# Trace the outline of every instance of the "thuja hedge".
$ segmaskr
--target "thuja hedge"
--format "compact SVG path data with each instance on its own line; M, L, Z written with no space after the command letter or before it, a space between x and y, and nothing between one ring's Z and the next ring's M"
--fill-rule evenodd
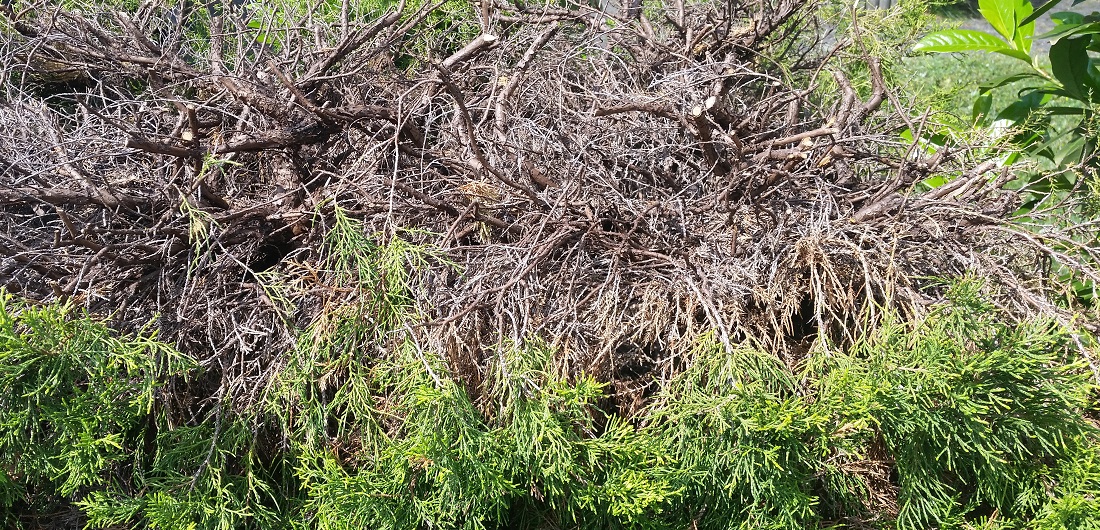
M715 340L699 340L683 373L662 386L642 413L626 420L599 410L606 386L586 375L563 376L552 368L553 351L537 341L500 347L477 404L440 358L409 343L388 353L349 351L327 337L328 347L298 348L269 390L266 405L242 414L232 403L191 405L191 416L181 415L187 386L202 378L203 370L147 333L116 334L98 320L63 305L35 305L0 295L0 511L4 526L34 527L61 513L90 528L313 528L320 529L671 528L1100 528L1100 445L1092 422L1096 389L1071 332L1044 320L1011 325L978 295L979 285L961 281L950 290L949 301L917 322L889 321L846 352L822 348L795 369L748 344L729 352ZM355 323L336 314L325 328L329 337L354 331Z

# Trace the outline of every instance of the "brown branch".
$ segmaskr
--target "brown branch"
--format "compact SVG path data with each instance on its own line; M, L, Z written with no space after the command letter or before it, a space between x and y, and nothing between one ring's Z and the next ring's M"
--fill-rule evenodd
M652 102L648 103L632 103L609 107L599 108L595 110L594 117L604 117L622 113L635 112L643 112L679 122L683 122L682 118L670 104L658 102Z
M468 146L474 154L476 160L480 168L491 173L507 185L523 193L534 202L545 207L546 203L537 194L534 190L510 178L492 166L485 155L478 142L473 122L461 91L454 83L445 68L437 68L437 71L446 91L454 100L464 125Z
M135 136L131 136L125 143L126 147L132 148L151 153L173 156L181 158L200 158L205 155L205 150L201 149L179 147L149 140Z
M338 107L329 111L332 115L348 121L353 121L361 119L375 119L387 121L400 126L400 130L416 147L423 147L425 143L425 135L414 123L407 119L399 121L395 113L390 108L373 105L357 105L348 107Z
M776 146L780 146L797 143L809 138L813 138L821 136L832 135L839 133L839 129L832 127L824 127L796 134L772 141L771 145Z
M390 179L384 179L384 184L401 190L416 199L430 206L446 213L450 215L459 217L463 216L463 212L452 205L447 203L433 198L411 187L404 183ZM475 211L472 215L475 219L512 233L518 233L522 231L522 227L504 221L498 218Z
M314 114L323 122L332 122L332 117L325 109L321 109L312 102L306 96L286 75L277 65L273 58L265 62L269 70L276 75L282 85L289 90L294 97L305 109Z
M487 33L483 33L459 50L442 61L441 66L448 70L454 70L456 66L460 65L471 60L479 54L493 47L498 42L498 37Z
M703 152L707 164L717 177L722 178L731 171L731 166L718 152L714 145L712 130L706 113L706 109L702 106L698 106L692 110L690 118L697 136L699 145Z
M236 152L255 151L301 146L322 142L341 129L335 125L320 123L310 123L294 129L280 129L252 135L242 135L242 137L230 140L214 149L213 154L223 154Z
M68 190L55 188L51 189L25 188L0 188L0 204L11 204L46 203L57 206L64 205L96 205L112 209L120 207L133 207L151 204L153 199L125 195L100 193L98 189L93 192Z
M324 59L311 65L300 84L302 88L307 90L313 87L318 77L326 74L331 68L371 40L382 31L399 21L404 12L405 0L401 0L394 10L388 13L369 28L356 33L345 36L341 41Z
M560 23L554 22L535 39L527 49L521 59L513 69L511 75L505 87L497 97L495 105L495 118L494 127L498 140L505 142L505 124L506 104L518 88L528 67L538 52L560 29Z

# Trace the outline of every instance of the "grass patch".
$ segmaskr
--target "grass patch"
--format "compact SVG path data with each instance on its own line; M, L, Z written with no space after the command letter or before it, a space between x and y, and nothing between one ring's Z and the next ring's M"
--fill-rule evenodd
M938 111L943 118L956 125L972 124L972 109L979 92L979 85L1014 74L1029 71L1028 67L1016 59L996 54L972 53L957 53L953 54L929 54L907 57L898 66L896 72L899 86L907 87L906 95L912 99L916 109L926 108ZM1020 82L993 90L993 109L1003 109L1017 99L1018 92L1024 85Z

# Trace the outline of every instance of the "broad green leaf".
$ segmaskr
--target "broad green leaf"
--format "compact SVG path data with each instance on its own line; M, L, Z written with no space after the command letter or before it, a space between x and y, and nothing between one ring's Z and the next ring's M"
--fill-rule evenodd
M1021 50L1006 47L1000 49L990 50L993 52L1015 58L1028 63L1029 65L1033 63L1033 59L1028 53Z
M946 177L941 175L937 175L924 180L922 183L930 189L934 189L940 187L949 182L949 179Z
M1049 161L1054 162L1054 155L1052 150L1045 143L1039 146L1029 147L1028 151L1031 158L1041 158Z
M1062 2L1062 0L1049 0L1021 21L1019 25L1023 25L1032 23L1040 17Z
M1074 12L1058 12L1051 15L1051 20L1057 25L1081 24L1085 22L1085 18L1082 14Z
M972 120L976 123L983 122L986 116L988 116L992 105L992 92L984 89L975 100L972 111Z
M1034 155L1038 149L1036 146L1040 144L1045 137L1039 132L1029 129L1025 129L1013 135L1009 139L1010 143L1018 150L1027 152ZM1042 153L1037 153L1041 155Z
M954 143L949 135L945 132L931 132L925 131L920 138L914 138L914 134L910 129L906 128L899 135L901 139L908 143L915 143L926 154L931 155L935 153L941 148L947 145L953 145Z
M1075 188L1077 179L1069 174L1065 173L1062 173L1055 176L1051 179L1051 189L1059 191L1069 191Z
M1032 112L1051 100L1050 96L1040 90L1033 90L1021 95L1018 100L1014 102L998 113L997 119L1007 119L1016 122L1021 122L1027 119Z
M998 53L1032 64L1032 58L1026 52L1013 48L1013 44L1007 43L995 35L983 31L954 29L939 31L928 34L914 45L913 50L934 53L946 53L970 51L980 51Z
M1076 162L1081 159L1081 155L1085 147L1085 138L1081 136L1077 136L1071 140L1059 146L1054 150L1053 157L1054 162L1061 166Z
M997 113L991 126L997 132L997 136L1009 131L1013 131L1012 142L1021 148L1035 143L1036 138L1029 138L1035 136L1034 127L1030 127L1026 130L1016 130L1019 126L1028 122L1034 112L1049 100L1050 96L1037 90L1032 90L1004 109ZM1043 124L1030 123L1030 125L1042 128ZM1049 122L1049 116L1044 116L1044 123Z
M1073 134L1078 137L1084 138L1084 148L1083 146L1080 161L1095 167L1096 161L1095 154L1098 146L1096 137L1091 134L1089 125L1087 119L1083 119L1074 130Z
M1006 40L1013 41L1016 30L1016 19L1015 15L1017 6L1023 0L979 0L979 11L995 30Z
M1068 115L1070 116L1083 115L1088 112L1088 109L1080 107L1056 106L1044 107L1044 111L1049 113L1052 115Z
M1074 181L1063 172L1052 176L1041 176L1029 179L1026 185L1026 191L1036 192L1040 194L1047 194L1053 191L1064 191L1073 189L1074 185Z
M980 92L986 92L1009 84L1027 79L1044 79L1039 74L1032 72L1023 72L1004 77L991 83L979 85Z
M1082 101L1089 101L1091 96L1097 92L1095 82L1089 73L1090 61L1087 50L1090 39L1079 37L1059 40L1051 48L1049 54L1052 72L1057 80L1062 83L1064 91L1075 99Z
M1015 29L1012 39L1016 49L1026 53L1030 52L1034 30L1034 23L1023 21L1033 13L1033 8L1029 0L1017 1L1014 10L1014 25Z
M1084 281L1074 280L1071 284L1074 290L1074 294L1083 302L1091 304L1093 300L1095 291L1095 284L1090 281Z
M986 32L975 30L966 30L956 29L938 31L928 34L914 45L913 50L919 51L943 53L967 51L979 51L994 52L1007 47L1007 43L998 37Z
M1061 97L1069 99L1076 99L1076 96L1073 94L1060 87L1055 88L1049 86L1038 89L1042 93L1057 97Z
M1037 37L1039 39L1046 39L1059 40L1067 37L1081 35L1091 35L1100 34L1100 23L1069 23L1055 26L1052 30L1045 33Z

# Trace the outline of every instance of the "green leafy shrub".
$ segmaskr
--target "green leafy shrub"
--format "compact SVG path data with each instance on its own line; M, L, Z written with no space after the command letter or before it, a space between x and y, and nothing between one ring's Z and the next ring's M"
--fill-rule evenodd
M932 32L915 44L914 51L937 53L972 52L994 53L1017 60L1024 69L978 82L979 94L973 103L972 124L989 129L999 142L998 149L987 154L1009 164L1022 160L1032 162L1013 186L1019 189L1024 202L1017 213L1024 222L1035 212L1048 210L1036 224L1043 226L1055 222L1072 226L1089 224L1100 210L1100 160L1096 155L1100 132L1097 123L1096 106L1100 101L1100 76L1089 53L1100 45L1100 14L1084 15L1072 12L1052 12L1063 0L1050 0L1035 8L1030 0L980 0L979 11L997 34L962 28ZM1065 265L1075 262L1094 263L1095 232L1085 229L1081 234L1055 244L1052 249L1063 256L1053 268L1052 277L1065 293L1064 302L1077 307L1096 308L1097 287L1092 279ZM958 131L925 131L923 143L934 149L949 146ZM1010 86L1018 89L1017 97L1003 108L993 108L995 90ZM1051 32L1035 36L1035 20L1049 13L1055 27ZM1033 41L1046 38L1052 41L1046 60L1033 51ZM939 180L934 186L946 184L947 180Z
M144 466L136 468L126 484L96 491L77 503L88 517L87 527L98 528L127 527L224 529L239 528L247 524L262 528L282 528L290 526L288 515L294 513L297 487L290 470L282 467L284 457L280 455L270 462L260 454L257 433L239 418L225 418L198 425L165 429L156 436L154 457Z
M647 432L666 443L668 455L677 463L686 522L702 528L808 528L840 519L880 518L896 509L897 528L949 527L971 523L992 511L1008 522L1087 520L1096 513L1085 485L1098 477L1086 457L1095 449L1095 428L1084 419L1094 388L1088 366L1075 357L1072 335L1049 322L1007 323L979 296L980 283L963 282L950 289L948 303L917 323L889 322L847 352L826 351L811 357L800 371L791 369L774 356L744 348L728 354L717 344L706 345L695 354L693 366L667 386L648 418ZM1047 494L1051 483L1066 494Z
M1036 11L1029 0L982 0L979 4L981 13L997 34L977 30L955 29L938 31L928 34L914 46L914 51L935 53L980 52L994 53L1019 60L1024 68L1009 75L979 82L979 95L973 104L974 123L1010 132L1006 144L1016 151L1007 161L1017 160L1021 155L1044 159L1056 169L1064 169L1078 163L1095 168L1093 157L1096 141L1092 104L1100 94L1097 90L1100 85L1087 50L1100 33L1093 23L1096 18L1069 12L1053 13L1055 29L1043 35L1035 35L1035 20L1060 4L1061 0L1046 2ZM1077 120L1069 142L1057 142L1049 119L1052 115L1074 116ZM993 91L1001 87L1023 83L1017 99L1001 109L992 109ZM1052 39L1047 62L1032 50L1033 42L1039 39Z

